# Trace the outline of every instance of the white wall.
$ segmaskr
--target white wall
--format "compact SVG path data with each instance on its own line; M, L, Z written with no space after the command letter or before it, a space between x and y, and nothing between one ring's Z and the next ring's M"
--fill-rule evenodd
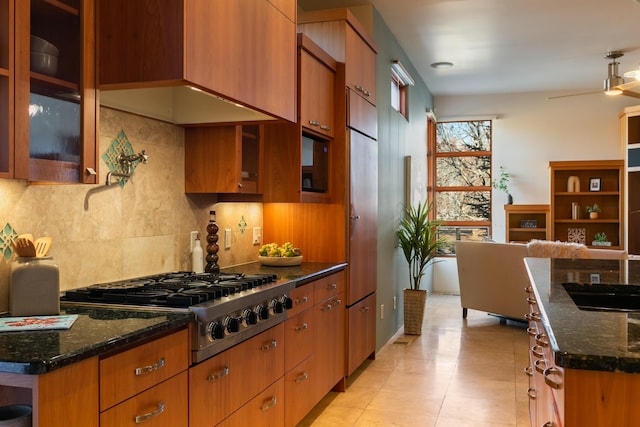
M627 106L640 104L640 100L624 96L608 97L604 93L547 100L548 96L558 95L558 93L538 93L531 93L441 97L434 97L435 112L439 121L455 118L498 117L493 123L493 165L495 174L500 165L504 166L511 175L511 188L515 204L550 204L549 161L623 159L624 155L621 146L618 114ZM504 193L496 192L492 201L493 222L492 239L504 243L505 237ZM434 291L451 291L450 263L436 263Z

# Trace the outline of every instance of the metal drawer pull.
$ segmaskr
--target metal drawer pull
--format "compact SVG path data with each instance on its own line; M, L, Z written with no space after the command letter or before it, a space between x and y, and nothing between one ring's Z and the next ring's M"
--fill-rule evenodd
M270 342L272 343L267 344L263 344L261 347L261 351L265 352L270 350L276 348L277 344L277 342L275 339Z
M150 373L159 369L165 366L165 360L163 356L156 364L138 368L135 369L135 375L138 376Z
M541 334L537 334L535 337L536 344L540 345L542 347L546 347L549 345L548 338L547 340L548 336L544 333L539 333Z
M542 347L538 345L534 345L531 349L532 354L538 358L543 358L544 356L543 351L544 351Z
M549 421L545 423L542 427L557 427L555 423L551 421Z
M308 378L308 373L305 371L300 375L295 378L295 383L298 384L303 382L307 380Z
M308 329L308 325L306 322L301 325L297 326L295 329L296 332L300 332L305 330Z
M158 416L164 412L165 406L164 402L159 402L158 405L157 409L149 413L141 415L139 415L134 418L134 422L137 424L147 421L154 418Z
M268 410L276 406L277 401L275 396L273 396L270 401L262 404L260 408L263 412Z
M534 305L538 303L537 302L535 298L536 297L527 297L527 301L530 305Z
M207 381L210 382L214 382L225 377L229 374L229 369L228 367L224 367L221 371L217 372L218 373L211 374L207 377Z
M359 310L364 313L369 311L370 308L367 306L363 307Z
M299 304L308 302L308 297L306 296L303 297L295 300L296 304Z
M524 367L524 372L527 376L531 377L535 376L534 375L533 369L531 365L530 365L525 368Z
M543 374L547 367L546 361L543 359L539 359L534 362L534 366L536 370L538 372Z
M533 293L533 288L530 286L524 288L525 292L530 294Z
M327 131L331 130L330 126L326 125L321 125L320 127L322 130Z
M342 301L339 299L335 300L332 303L332 305L340 305Z
M537 335L537 331L536 329L532 327L528 327L526 330L528 334L528 335L532 336L536 336Z
M368 90L364 90L363 92L365 96L368 96L366 97L370 96L370 92Z
M525 314L525 319L531 321L541 321L540 313L536 312L531 313Z
M332 310L333 307L332 304L328 304L320 309L324 312Z
M335 283L333 283L327 286L328 291L329 290L332 290L337 289L337 284Z
M320 126L320 122L315 120L309 120L309 124L313 126Z
M561 388L561 382L554 382L550 377L555 374L560 375L562 373L559 369L554 367L550 367L550 368L545 369L543 375L544 375L545 383L552 388L557 390Z
M537 397L535 388L531 387L529 387L527 391L527 394L530 400L535 400L536 398Z

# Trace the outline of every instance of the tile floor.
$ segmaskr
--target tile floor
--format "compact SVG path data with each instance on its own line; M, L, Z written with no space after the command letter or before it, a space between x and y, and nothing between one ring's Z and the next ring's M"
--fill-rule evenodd
M466 320L462 319L459 296L433 294L428 297L422 334L414 337L405 336L402 329L377 353L375 360L365 362L347 381L347 391L343 393L330 392L299 425L318 427L356 426L467 427L529 427L527 390L528 380L523 371L528 362L528 340L524 323L506 321L471 309ZM408 344L400 344L405 338L413 340Z

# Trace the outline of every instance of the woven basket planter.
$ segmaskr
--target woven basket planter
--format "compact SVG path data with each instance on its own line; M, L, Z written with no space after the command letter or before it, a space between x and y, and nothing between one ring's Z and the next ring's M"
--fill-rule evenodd
M421 331L422 327L427 295L427 290L421 290L403 289L404 297L404 333L408 335L421 335Z

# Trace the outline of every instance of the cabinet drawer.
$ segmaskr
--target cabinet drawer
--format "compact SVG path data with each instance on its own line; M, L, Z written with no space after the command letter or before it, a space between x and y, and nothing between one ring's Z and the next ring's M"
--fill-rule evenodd
M218 425L221 427L243 427L250 426L273 427L280 427L284 425L285 402L284 393L284 383L281 377L281 379L266 389L229 417ZM209 423L201 425L211 425Z
M188 375L185 371L143 392L100 414L100 427L117 427L136 426L142 424L149 427L186 427L188 423Z
M352 91L347 89L347 100L348 104L347 117L347 126L360 132L374 139L377 139L377 114L376 107L366 100Z
M188 333L186 329L104 359L100 361L100 410L103 411L120 402L167 379L188 368L189 362Z
M290 292L290 296L293 302L293 306L288 312L288 316L292 317L303 311L313 307L315 299L314 298L314 287L311 285L303 285L303 286L296 288Z
M347 309L348 337L348 358L347 375L352 374L361 363L375 351L376 305L376 296L375 293Z
M315 366L316 361L315 356L311 356L302 362L286 375L284 379L285 385L285 426L295 426L315 405L324 395L319 393L316 378L321 373L316 373Z
M243 405L284 374L284 325L280 324L215 356L189 369L189 404L190 426L195 427L215 425Z
M342 271L317 280L313 283L314 289L314 298L316 304L325 300L344 291L345 285L345 272Z
M303 360L311 355L313 345L315 337L315 330L317 327L314 321L315 317L312 310L308 310L287 320L284 325L285 331L285 372L287 372L292 368L297 365Z

